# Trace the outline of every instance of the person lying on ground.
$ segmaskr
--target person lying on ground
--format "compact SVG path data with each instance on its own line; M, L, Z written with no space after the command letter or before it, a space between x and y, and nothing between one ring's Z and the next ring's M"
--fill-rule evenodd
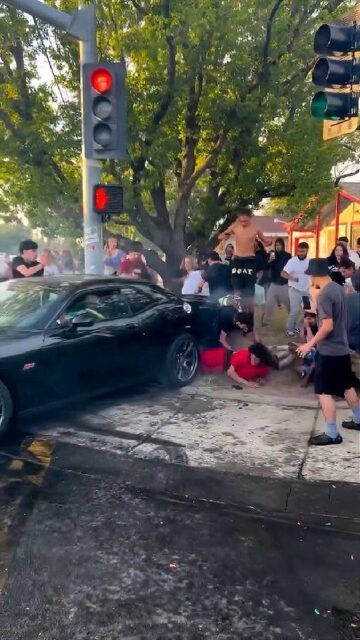
M230 366L226 374L237 384L249 387L258 387L264 384L266 376L274 369L281 369L293 362L295 358L294 354L291 354L288 350L281 352L274 356L268 348L261 343L254 343L246 349L242 349L232 354L230 361Z

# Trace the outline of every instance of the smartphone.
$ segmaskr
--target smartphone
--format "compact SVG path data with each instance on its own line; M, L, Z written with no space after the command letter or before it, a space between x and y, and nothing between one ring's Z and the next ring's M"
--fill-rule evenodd
M311 308L311 304L309 296L302 296L303 309L306 310L310 310Z

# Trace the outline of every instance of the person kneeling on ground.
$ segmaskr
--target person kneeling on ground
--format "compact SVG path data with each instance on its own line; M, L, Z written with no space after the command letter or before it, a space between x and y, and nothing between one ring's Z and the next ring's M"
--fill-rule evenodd
M232 353L234 350L228 342L228 335L235 330L240 330L243 336L253 332L253 314L244 311L240 311L231 306L220 307L219 322L220 334L219 341L222 346Z
M315 369L316 355L316 347L313 347L310 352L305 355L303 359L299 357L299 362L295 368L296 371L302 380L301 387L305 388L313 381ZM304 315L304 324L301 336L304 342L307 343L311 341L316 334L318 329L316 313L310 310L305 310ZM289 343L289 348L291 352L296 354L299 345L295 343Z

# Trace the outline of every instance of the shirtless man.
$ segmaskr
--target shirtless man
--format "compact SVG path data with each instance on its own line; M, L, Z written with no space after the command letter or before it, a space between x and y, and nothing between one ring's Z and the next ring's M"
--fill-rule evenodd
M234 293L249 301L253 301L255 293L256 275L255 239L259 239L265 246L270 246L274 243L272 238L265 238L262 232L253 221L251 211L245 211L240 214L235 222L229 227L227 231L219 235L219 240L226 240L231 236L235 236L235 253L231 263L232 282Z

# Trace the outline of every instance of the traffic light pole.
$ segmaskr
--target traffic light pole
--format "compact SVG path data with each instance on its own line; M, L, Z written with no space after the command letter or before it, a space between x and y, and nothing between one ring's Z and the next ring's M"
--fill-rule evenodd
M96 18L94 5L79 6L79 10L68 14L38 0L0 0L6 4L23 11L45 22L66 32L80 43L80 71L84 63L97 63L96 36ZM100 216L94 212L93 195L93 187L100 181L100 163L95 160L86 159L84 149L84 130L85 124L84 120L83 97L81 107L82 123L82 189L84 234L85 272L91 274L103 274L103 253L102 226Z
M104 270L103 257L103 248L102 225L101 217L94 210L94 204L93 200L94 186L100 182L101 166L99 161L92 159L86 158L85 151L85 125L84 92L81 85L81 108L82 130L82 189L83 211L84 237L85 269L85 273L94 274L103 274ZM81 84L83 81L82 65L86 63L97 63L96 35L96 18L94 5L87 5L83 10L79 1L79 12L90 9L92 14L88 13L88 22L89 26L87 40L79 40L80 50L80 62Z

